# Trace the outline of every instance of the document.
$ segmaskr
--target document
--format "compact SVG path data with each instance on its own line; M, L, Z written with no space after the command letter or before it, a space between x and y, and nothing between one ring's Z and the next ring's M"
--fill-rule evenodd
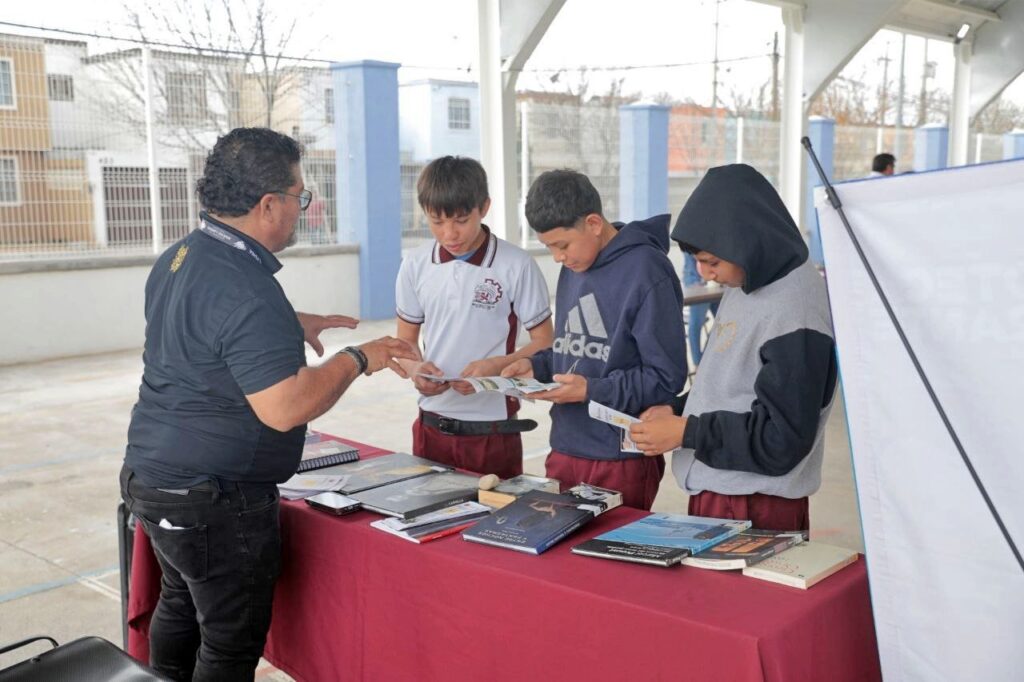
M588 413L593 418L621 429L620 450L626 452L638 453L642 452L636 445L630 436L629 429L632 424L639 423L640 419L613 409L591 400L588 405Z

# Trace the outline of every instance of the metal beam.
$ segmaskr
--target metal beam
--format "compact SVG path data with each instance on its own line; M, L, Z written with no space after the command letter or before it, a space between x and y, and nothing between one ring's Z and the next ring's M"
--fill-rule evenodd
M972 67L971 63L972 51L971 41L965 40L954 46L955 64L953 92L949 120L949 137L948 166L961 166L967 164L967 157L969 137L969 99Z
M805 39L804 10L797 8L787 8L782 11L785 28L784 39L784 74L780 132L780 195L797 224L801 225L802 200L802 161L800 140L802 136L806 118L804 92L800 86L804 81L805 51Z
M515 86L518 75L566 0L478 0L479 62L481 110L481 161L489 176L492 203L487 223L498 236L516 244L520 241L517 205L516 158Z
M945 10L951 13L956 13L978 21L985 21L998 22L1001 18L997 12L991 11L965 4L949 2L948 0L912 0L912 4L924 5L923 9L926 11L933 10Z
M969 99L969 114L971 121L989 104L1000 95L1005 88L1024 72L1024 0L1008 0L999 9L1001 21L997 23L987 23L979 27L973 38L972 74Z

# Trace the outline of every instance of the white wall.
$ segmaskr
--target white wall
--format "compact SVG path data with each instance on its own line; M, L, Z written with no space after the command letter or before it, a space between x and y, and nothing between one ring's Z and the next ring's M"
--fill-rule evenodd
M144 339L144 285L154 259L145 257L80 261L54 261L34 263L9 263L0 265L0 354L0 365L130 349L142 347ZM358 247L344 245L313 250L298 248L282 256L284 267L277 276L296 309L317 313L359 314Z
M127 257L123 258L0 264L0 365L140 348L144 340L144 286L153 262L153 257ZM297 310L321 314L335 313L358 316L360 299L358 247L350 244L330 247L294 248L282 255L283 268L277 275L290 301ZM555 263L545 248L531 248L530 252L542 271L553 298L555 294L560 266ZM674 248L671 256L678 272L681 263L678 249Z

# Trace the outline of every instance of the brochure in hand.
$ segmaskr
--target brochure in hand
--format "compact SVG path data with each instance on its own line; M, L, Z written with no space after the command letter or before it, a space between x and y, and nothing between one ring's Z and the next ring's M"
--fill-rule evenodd
M698 553L751 527L750 522L725 519L666 514L652 514L643 518L598 536L572 548L574 553L594 557L666 566L678 563L685 557Z
M474 393L487 392L499 392L512 397L521 398L528 398L530 394L554 389L562 386L556 382L552 383L544 383L532 378L502 377L498 376L480 377L437 376L424 373L418 375L433 381L442 382L460 381L468 383L473 389Z
M433 511L465 502L477 500L479 476L458 472L449 471L397 482L352 494L351 497L362 503L363 508L380 513L405 519L411 519Z
M594 518L599 514L615 505L608 501L583 497L568 492L559 494L534 490L526 493L510 504L498 510L463 533L463 538L468 541L497 546L533 554L540 554Z

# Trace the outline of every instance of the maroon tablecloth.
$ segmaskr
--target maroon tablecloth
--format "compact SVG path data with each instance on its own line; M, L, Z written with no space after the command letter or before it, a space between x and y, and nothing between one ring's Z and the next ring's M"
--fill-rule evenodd
M273 619L265 657L300 681L525 679L616 680L872 680L881 679L864 561L852 565L807 591L743 577L737 572L717 572L685 567L665 569L571 555L570 546L646 514L628 507L612 510L540 557L465 542L457 535L419 546L369 527L378 516L365 512L337 518L311 509L302 502L282 502L281 515L285 562L275 597ZM129 603L130 653L145 660L148 655L148 621L159 592L159 570L144 535L137 531ZM362 447L364 457L381 451Z

